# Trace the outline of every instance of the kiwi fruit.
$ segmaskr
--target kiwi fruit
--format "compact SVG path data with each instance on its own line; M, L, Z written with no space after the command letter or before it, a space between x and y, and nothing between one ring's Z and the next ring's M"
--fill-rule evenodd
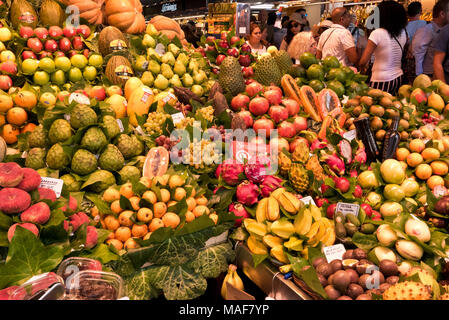
M321 263L316 269L316 271L317 273L322 275L327 278L328 277L333 273L333 271L331 266L329 263L325 262L326 263Z
M333 285L329 285L324 288L324 289L326 293L329 298L329 299L334 300L338 299L341 295L341 294Z
M399 273L398 267L396 263L390 260L384 259L379 264L379 271L386 277L393 276L397 276Z
M368 96L362 96L360 99L360 103L367 105L365 106L369 106L373 105L374 101L373 103L373 98Z
M380 117L376 116L372 118L370 122L370 126L373 131L376 131L382 129L383 125L382 119Z
M342 261L340 260L333 260L330 264L331 268L332 266L333 273L337 273L336 272L343 269Z
M347 295L353 299L355 299L360 295L364 293L364 289L358 284L352 283L348 286L346 293Z

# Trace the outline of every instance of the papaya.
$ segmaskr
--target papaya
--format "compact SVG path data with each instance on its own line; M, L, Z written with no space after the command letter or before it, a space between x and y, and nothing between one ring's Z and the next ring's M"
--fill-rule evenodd
M125 98L128 100L130 100L131 94L138 88L143 85L143 84L140 78L136 77L132 77L128 79L125 84L124 89Z
M151 106L154 100L154 95L151 89L148 86L143 85L139 86L132 92L128 101L127 114L129 118L129 122L134 126L138 127L137 115L141 116L145 114L148 114L150 106Z
M330 113L334 114L337 113L342 113L340 100L339 99L337 95L333 90L325 88L321 90L318 96L319 106L318 110L321 117L323 119Z
M169 154L167 150L163 147L154 147L149 150L144 163L142 172L142 176L147 178L152 179L157 176L162 176L166 173L168 169L169 159Z
M311 103L306 99L301 98L301 96L308 96L300 93L304 87L308 88L312 91L315 98L314 101L314 106L318 106L317 98L313 90L310 86L302 86L300 90L295 80L288 74L287 74L282 77L281 81L281 85L285 93L289 98L293 99L299 103L303 107L305 112L309 114L315 121L321 122L322 120L318 112L318 108L313 108ZM307 102L307 104L304 103Z
M319 112L319 103L318 98L315 92L310 86L305 85L301 87L299 92L301 101L305 111L316 121L321 122L323 119L320 117Z

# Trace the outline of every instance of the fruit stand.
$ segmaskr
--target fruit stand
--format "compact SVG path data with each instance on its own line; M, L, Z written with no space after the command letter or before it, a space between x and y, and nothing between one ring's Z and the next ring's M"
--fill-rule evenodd
M352 68L342 66L334 56L318 60L312 53L304 53L295 66L287 53L271 47L261 56L252 54L250 46L232 30L201 38L198 49L188 42L178 22L159 14L146 21L140 1L14 0L0 3L0 99L0 300L157 300L190 300L203 298L211 280L220 279L221 299L228 299L227 283L244 292L243 274L269 297L278 300L449 300L448 230L449 168L449 85L422 75L400 88L398 97L367 86L367 76ZM65 13L69 5L79 8L79 21L70 22ZM230 9L216 3L215 18Z

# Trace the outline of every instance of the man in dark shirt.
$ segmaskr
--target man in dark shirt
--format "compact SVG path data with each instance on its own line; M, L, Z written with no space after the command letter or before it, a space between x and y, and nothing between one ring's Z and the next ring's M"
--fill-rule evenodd
M266 40L269 45L273 45L275 44L274 40L274 36L275 32L279 31L280 29L274 26L277 18L276 12L272 11L268 14L267 24L266 28L267 30L266 37L265 41Z
M433 66L434 78L449 83L449 24L447 24L441 28L435 44L434 51Z

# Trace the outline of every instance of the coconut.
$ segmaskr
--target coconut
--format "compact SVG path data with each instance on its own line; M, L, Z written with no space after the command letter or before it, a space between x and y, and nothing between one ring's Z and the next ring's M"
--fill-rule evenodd
M19 30L19 26L28 26L34 29L37 25L38 21L38 16L32 5L28 1L24 0L14 0L11 6L10 11L10 18L12 25L14 29Z
M98 42L99 50L102 55L105 56L111 53L116 50L127 49L128 44L125 37L121 31L118 28L111 26L106 27L100 32Z
M58 26L62 27L64 21L66 16L60 5L56 1L52 0L44 0L41 5L41 8L39 13L41 24L45 26Z
M105 74L109 81L115 85L124 85L129 78L133 76L133 70L130 63L128 59L124 57L119 55L114 55L116 56L111 57L107 64Z

